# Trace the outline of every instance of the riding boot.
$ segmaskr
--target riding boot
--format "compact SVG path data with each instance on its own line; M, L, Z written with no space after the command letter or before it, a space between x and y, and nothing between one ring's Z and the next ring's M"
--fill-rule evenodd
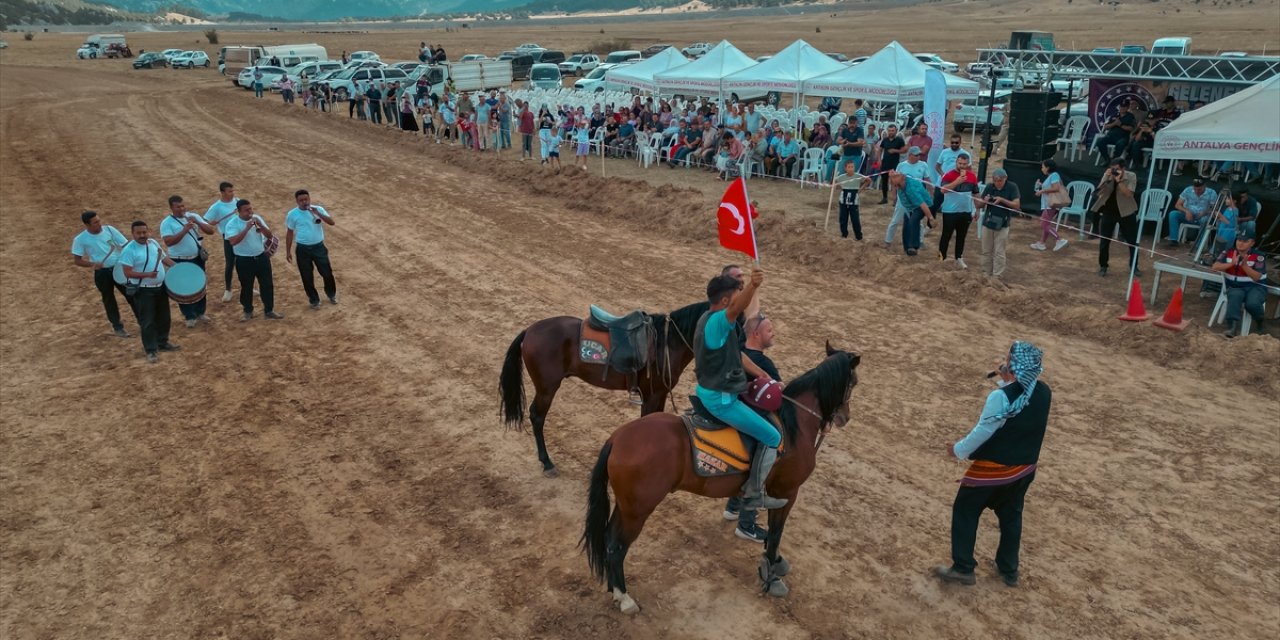
M742 510L777 509L787 505L787 499L773 498L765 495L764 486L769 474L777 459L778 449L759 444L756 450L750 475L745 486L743 501L741 506Z

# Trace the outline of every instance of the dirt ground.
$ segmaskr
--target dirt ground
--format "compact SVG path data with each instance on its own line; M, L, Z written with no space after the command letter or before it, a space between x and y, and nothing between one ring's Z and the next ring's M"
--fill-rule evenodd
M0 53L0 357L5 375L0 401L0 636L9 638L711 638L1272 638L1280 634L1280 422L1280 341L1264 335L1227 341L1203 325L1209 307L1193 295L1184 334L1118 322L1122 283L1092 276L1093 245L1077 242L1059 254L1032 253L1028 221L1014 228L1009 284L845 240L820 228L827 193L754 180L751 196L761 201L766 310L779 326L774 358L787 378L818 363L824 339L863 354L851 425L830 437L788 523L782 551L793 564L788 599L771 601L756 594L757 548L733 537L716 501L676 494L659 508L628 558L631 591L644 610L632 620L618 613L578 552L589 468L608 433L637 414L624 397L574 381L563 386L546 428L561 478L543 479L529 434L504 431L495 412L501 355L514 335L537 318L585 313L587 305L668 310L698 299L707 278L735 257L717 248L710 219L722 186L703 172L640 168L626 160L557 175L510 155L484 157L330 114L309 113L233 89L214 72L132 71L124 61L73 61L76 36L39 35ZM124 230L135 217L157 225L169 194L179 193L204 210L221 180L231 180L277 230L301 186L339 219L329 236L342 304L311 312L290 264L274 260L280 322L236 323L237 305L210 301L214 325L172 330L183 350L148 366L137 340L111 337L88 272L72 266L68 248L85 207ZM1006 590L984 564L974 588L940 587L927 571L948 558L949 507L962 469L943 449L970 428L989 385L982 375L1014 338L1043 345L1056 400L1039 473L1026 505L1022 588ZM1277 41L1276 27L1226 12L1194 22L1206 41ZM470 37L560 45L589 34L488 30L438 37L459 54ZM804 34L799 20L743 28L748 52L771 51ZM950 57L976 39L939 29L915 41ZM357 46L355 35L322 42L351 49L416 44L418 33L389 33ZM990 515L979 532L979 558L992 557L998 532ZM182 43L164 34L138 34L134 47L158 48ZM888 211L864 207L868 234L882 234ZM863 22L849 29L874 44L883 44L885 30ZM1107 20L1096 31L1134 23Z

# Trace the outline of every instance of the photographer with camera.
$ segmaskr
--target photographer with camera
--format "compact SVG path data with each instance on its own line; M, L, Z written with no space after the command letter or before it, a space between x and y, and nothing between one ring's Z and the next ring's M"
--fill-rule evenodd
M992 175L992 182L985 187L979 199L986 212L981 223L986 229L981 238L981 266L983 274L998 278L1002 276L1006 266L1006 250L1010 223L1013 215L1020 207L1020 191L1016 184L1008 180L1008 173L1002 168L996 168Z
M1129 245L1130 264L1136 268L1139 223L1137 214L1138 206L1134 197L1136 189L1137 177L1134 173L1126 171L1123 161L1118 158L1112 160L1109 167L1098 184L1095 201L1090 211L1100 215L1098 276L1107 276L1111 241L1118 225L1122 239Z

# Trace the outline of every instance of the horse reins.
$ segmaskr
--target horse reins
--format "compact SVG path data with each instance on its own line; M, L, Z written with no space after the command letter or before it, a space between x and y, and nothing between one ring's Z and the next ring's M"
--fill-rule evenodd
M681 331L670 314L667 314L665 322L666 326L664 329L664 344L665 342L664 354L666 365L663 376L665 385L667 389L669 400L675 413L680 413L674 399L673 378L672 372L671 349L669 340L671 327L674 327L683 344L692 352L693 348Z
M823 417L819 413L800 403L796 400L784 394L782 398L790 402L796 407L812 415L819 420L820 426L823 421ZM818 435L815 444L815 455L816 455L824 440L829 427L820 427Z

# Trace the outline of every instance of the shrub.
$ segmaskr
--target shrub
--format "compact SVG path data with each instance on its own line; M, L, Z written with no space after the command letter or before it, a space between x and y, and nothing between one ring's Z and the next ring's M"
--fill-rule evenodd
M586 46L583 50L588 51L602 55L606 55L612 51L630 50L632 45L631 40L624 38L616 38L607 40L597 40Z
M24 33L23 38L24 40L29 41L33 40L34 36L33 32L28 31Z
M210 44L219 44L218 34L216 29L209 29L204 32L204 35Z

